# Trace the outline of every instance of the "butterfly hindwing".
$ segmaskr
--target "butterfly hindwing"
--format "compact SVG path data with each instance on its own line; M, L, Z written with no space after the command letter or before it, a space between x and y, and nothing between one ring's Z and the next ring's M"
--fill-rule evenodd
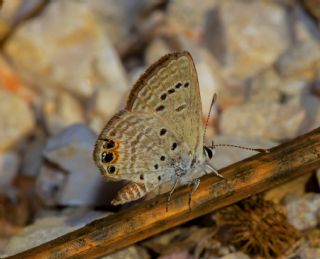
M155 117L147 113L123 111L113 117L101 133L96 143L94 154L94 159L100 170L103 175L116 180L127 180L139 183L149 182L152 183L159 183L170 180L170 176L174 174L173 162L178 160L181 155L186 149L183 143L179 142L172 132L168 129Z

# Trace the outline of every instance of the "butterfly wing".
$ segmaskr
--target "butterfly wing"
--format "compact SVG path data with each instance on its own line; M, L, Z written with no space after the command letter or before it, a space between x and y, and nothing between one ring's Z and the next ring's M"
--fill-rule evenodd
M138 183L144 183L159 184L163 182L170 181L170 177L174 175L173 163L181 157L181 153L186 149L184 145L177 140L173 133L166 129L156 117L146 113L125 111L121 111L110 120L98 138L94 152L94 159L101 172L103 175L116 180L127 180Z
M203 146L201 116L201 101L196 71L190 54L185 52L166 55L153 65L145 72L134 86L131 92L127 103L126 110L120 112L111 119L101 133L97 140L94 152L94 159L102 174L115 180L127 180L138 184L128 186L118 193L115 204L124 203L139 198L156 186L164 182L171 182L175 177L175 165L187 156L191 157L195 153L201 155Z
M175 133L179 140L186 143L191 154L202 155L203 143L203 129L201 117L202 113L201 99L200 94L196 70L191 55L187 52L178 52L166 55L150 67L140 78L134 86L130 94L127 104L126 109L135 112L145 112L159 116L166 125Z

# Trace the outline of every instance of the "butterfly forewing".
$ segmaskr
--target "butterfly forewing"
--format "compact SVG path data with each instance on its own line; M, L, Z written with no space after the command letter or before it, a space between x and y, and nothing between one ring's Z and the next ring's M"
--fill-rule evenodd
M132 111L141 111L150 113L160 117L163 124L167 126L179 139L187 144L191 153L197 153L201 155L203 144L202 130L203 131L201 118L202 114L201 101L196 70L192 58L188 52L180 52L166 55L148 69L135 85L132 90L126 108Z

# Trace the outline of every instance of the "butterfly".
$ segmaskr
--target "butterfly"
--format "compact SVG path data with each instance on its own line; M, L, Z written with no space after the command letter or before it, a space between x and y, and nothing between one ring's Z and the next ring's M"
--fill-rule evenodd
M93 154L94 159L102 175L113 180L127 180L129 183L119 190L116 196L111 203L115 205L122 204L139 199L164 184L171 183L173 186L168 197L168 204L175 188L179 185L192 184L192 190L189 197L195 192L200 183L200 177L208 173L208 170L222 177L209 163L215 152L215 146L204 146L204 133L205 129L202 123L202 107L197 74L193 60L189 52L183 51L165 55L147 69L134 85L130 93L124 110L121 111L112 117L100 134L96 142Z

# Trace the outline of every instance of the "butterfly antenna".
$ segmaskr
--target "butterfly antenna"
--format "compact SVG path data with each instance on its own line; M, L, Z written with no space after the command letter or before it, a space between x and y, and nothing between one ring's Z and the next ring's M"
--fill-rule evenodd
M204 139L203 141L205 142L205 138L208 125L212 109L212 108L215 103L217 98L217 94L215 93L214 93L210 106L208 114L206 121L203 135L203 139Z
M270 150L269 149L253 148L245 147L237 145L225 144L214 144L214 142L212 142L212 147L223 147L221 146L227 147L231 147L243 149L257 152L264 153L270 153Z

